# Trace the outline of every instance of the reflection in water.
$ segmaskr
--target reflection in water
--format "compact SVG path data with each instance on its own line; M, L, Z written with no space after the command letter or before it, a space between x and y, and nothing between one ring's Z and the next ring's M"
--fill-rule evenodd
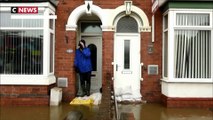
M70 111L74 110L81 111L83 114L83 120L96 120L95 116L99 110L98 106L72 106L67 103L64 103L58 106L50 106L52 107L46 106L24 107L0 107L0 120L63 120L67 115ZM146 104L124 105L120 105L120 103L118 107L119 109L119 113L123 112L128 113L133 113L136 120L213 120L213 112L209 110L205 109L200 109L178 108L166 108L163 106L159 104Z

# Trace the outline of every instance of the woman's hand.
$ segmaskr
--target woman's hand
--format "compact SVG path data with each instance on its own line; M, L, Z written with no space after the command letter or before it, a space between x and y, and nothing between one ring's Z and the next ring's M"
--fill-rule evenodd
M83 42L80 42L81 47L84 48L85 48L85 46Z

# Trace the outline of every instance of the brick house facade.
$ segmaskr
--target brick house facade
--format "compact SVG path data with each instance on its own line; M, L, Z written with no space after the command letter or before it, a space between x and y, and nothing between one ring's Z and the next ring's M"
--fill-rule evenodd
M68 102L76 96L78 90L76 85L78 82L74 67L75 50L79 39L94 37L100 39L101 43L101 51L100 68L101 73L93 74L102 74L97 84L100 87L105 87L107 81L113 82L119 77L116 77L115 53L118 46L115 46L115 41L120 38L115 35L120 35L118 24L120 19L129 16L135 19L138 27L136 33L138 36L140 46L139 51L139 60L138 69L139 75L138 79L139 93L142 97L142 100L146 100L148 102L161 102L168 107L190 107L194 106L199 107L208 107L213 105L212 101L213 97L210 92L203 96L199 97L202 92L197 95L191 94L184 96L181 90L180 94L175 92L174 88L185 89L182 86L190 87L191 82L186 81L182 81L180 85L176 85L177 81L169 82L176 77L169 76L175 68L168 67L171 63L172 59L169 59L170 54L165 57L165 39L166 37L164 33L165 19L166 14L173 15L173 13L167 11L177 11L180 9L196 9L194 13L203 8L196 8L199 4L199 2L190 1L186 2L164 0L160 1L156 0L134 0L130 1L131 8L129 12L125 6L128 1L118 0L109 0L105 1L99 0L68 0L70 1L62 0L56 1L54 2L46 0L37 1L36 3L28 2L20 2L12 1L9 3L2 0L1 11L9 11L14 2L16 7L23 6L34 6L39 8L38 10L43 14L43 26L37 30L43 29L43 33L42 54L43 52L42 73L39 73L40 76L33 75L33 81L37 76L39 80L35 82L22 81L13 83L13 79L7 75L18 75L15 73L6 74L5 70L1 72L1 81L0 92L1 98L0 105L49 105L50 89L57 86L58 78L66 78L67 87L63 87L63 101ZM204 76L208 79L204 84L209 88L202 91L211 90L212 86L212 77L213 65L211 61L208 65L210 65L210 75ZM101 23L100 31L93 33L87 33L86 28L91 26L89 23L94 23L94 25ZM212 14L211 1L206 0L202 5L204 6L211 3L204 12L201 10L204 14L209 13L210 20L212 20ZM213 25L212 21L209 25L210 35L210 42L213 39ZM11 14L11 16L15 16L15 19L21 19L17 17L20 14ZM30 79L31 72L27 78L24 73L20 76ZM202 82L192 82L198 86L203 83ZM1 30L10 30L6 25ZM173 19L169 17L168 26ZM123 71L123 73L130 74L133 72ZM168 65L165 65L165 59L168 59ZM9 35L5 32L1 32L4 36ZM133 33L125 32L125 35ZM165 78L165 72L169 75ZM210 55L212 56L212 50L210 50ZM48 20L44 18L45 17L50 17ZM83 30L85 24L85 34ZM206 86L200 86L201 89ZM188 5L193 2L192 6ZM168 52L171 48L167 48ZM166 71L165 67L169 68ZM172 37L166 36L170 39ZM211 47L213 42L210 43ZM184 7L180 7L182 4ZM172 43L168 43L170 46ZM212 61L212 57L209 59ZM26 19L28 19L26 14Z

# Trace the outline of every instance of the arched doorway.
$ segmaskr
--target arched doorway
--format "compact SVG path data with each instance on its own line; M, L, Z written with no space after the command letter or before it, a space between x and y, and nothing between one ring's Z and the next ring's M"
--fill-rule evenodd
M94 15L90 16L85 15L80 18L78 22L78 34L79 39L77 39L76 43L76 47L80 39L84 39L86 42L87 47L89 47L91 51L91 59L93 71L92 70L91 81L91 93L98 92L102 86L102 33L101 24L102 24L98 17Z
M92 59L93 69L91 79L91 93L99 91L99 90L102 86L102 31L103 31L101 26L103 26L106 20L104 17L103 11L100 7L93 4L93 1L85 1L85 4L83 4L74 9L69 16L66 27L66 31L75 31L76 33L76 45L78 48L78 43L80 39L84 39L86 41L86 45L91 49L92 53ZM81 90L77 89L77 95L81 95ZM80 83L78 82L79 80L78 75L76 75L77 77L77 83Z

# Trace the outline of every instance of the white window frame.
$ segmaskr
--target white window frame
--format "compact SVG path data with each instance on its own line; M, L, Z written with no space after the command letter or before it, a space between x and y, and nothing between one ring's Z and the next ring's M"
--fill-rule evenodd
M163 33L162 31L163 36L163 40L162 38L163 42L162 46L163 44L162 55L163 56L162 59L163 59L162 62L162 69L163 67L162 73L163 79L166 80L168 79L168 63L167 64L167 76L165 76L165 67L164 63L165 59L164 57L165 51L164 47L165 48L164 44L165 46L164 42L165 44L165 37L164 33L167 32L167 48L168 46L168 35L169 35L168 31L169 33L168 29L169 25L169 21L167 19L167 27L165 30L165 19L164 19L166 15L168 19L169 17L168 11L167 13L166 11L163 15L163 28L162 29ZM169 62L168 60L167 58L167 62ZM168 52L167 54L168 57ZM168 47L167 50L168 51Z
M170 9L164 13L164 17L166 15L168 15L168 56L171 56L169 57L168 58L168 77L163 77L162 80L166 82L177 82L177 83L181 82L198 83L196 82L207 83L213 83L213 62L211 62L211 74L211 78L175 78L175 55L174 57L175 52L174 45L175 47L174 36L174 31L180 29L184 29L199 30L211 30L211 48L213 47L213 9ZM210 16L210 25L208 26L177 26L176 23L176 14L179 13L202 13L209 14ZM213 60L213 49L211 49L211 61ZM164 39L164 34L163 35L163 41ZM161 75L164 76L164 74ZM163 60L164 62L164 57ZM163 70L164 72L164 67ZM164 33L164 31L162 32Z
M55 61L53 56L53 72L50 73L49 71L50 65L50 33L53 33L53 55L54 57L55 49L55 20L54 20L53 24L53 28L52 31L49 27L49 19L57 19L56 18L55 13L55 9L49 2L45 2L43 3L1 3L0 6L0 11L10 11L12 5L13 6L35 6L39 8L39 10L43 10L44 11L44 15L39 15L40 16L36 19L43 19L43 29L42 27L43 33L43 74L37 75L28 75L8 74L0 74L0 85L48 85L52 84L56 82L56 79L54 75L54 63ZM14 18L13 16L12 19L17 19L22 18L22 16L17 14ZM26 16L28 15L23 15L24 18L27 19L31 17L32 15ZM13 29L11 26L10 28L6 28L8 29ZM4 30L5 28L0 28L0 29ZM50 14L53 14L53 16L50 16ZM39 16L38 15L34 15L37 16ZM31 28L26 28L29 29Z

